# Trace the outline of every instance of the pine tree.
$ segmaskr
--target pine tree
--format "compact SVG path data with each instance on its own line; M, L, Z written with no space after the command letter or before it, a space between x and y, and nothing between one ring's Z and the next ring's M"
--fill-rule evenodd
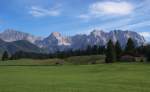
M117 61L119 61L122 53L122 49L120 44L119 41L117 41L115 47L116 53L116 57Z
M102 54L101 55L105 54L105 46L99 46L98 49L98 54Z
M145 56L146 56L148 62L150 62L150 45L147 45L143 47L143 51Z
M114 63L112 62L116 61L115 49L112 41L110 40L107 45L106 55L106 59L105 62L108 63Z
M88 45L86 50L87 54L87 55L91 55L92 53L92 47L89 45Z
M93 52L93 54L98 54L98 46L96 45L94 45L92 50Z
M125 53L128 54L133 55L135 50L135 46L134 41L130 38L129 38L125 49Z
M148 51L146 55L147 61L150 62L150 51Z
M5 51L2 56L2 61L4 61L9 59L7 51Z

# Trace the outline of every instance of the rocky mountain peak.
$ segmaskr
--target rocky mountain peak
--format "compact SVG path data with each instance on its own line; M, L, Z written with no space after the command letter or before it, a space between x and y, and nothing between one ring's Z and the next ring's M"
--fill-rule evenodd
M128 39L131 38L132 38L137 46L142 45L146 42L145 41L144 37L137 33L138 32L130 31L115 30L113 31L107 32L100 30L94 30L88 35L83 34L81 35L76 35L68 37L63 36L58 32L53 32L47 37L43 39L41 39L38 37L36 37L27 33L16 31L17 30L8 29L1 33L0 34L0 39L1 39L5 41L9 42L21 40L25 40L35 44L36 45L41 48L48 48L48 50L53 52L56 51L61 50L61 51L69 49L84 49L89 45L93 46L94 45L106 46L108 41L111 39L114 43L118 40L123 48L126 44Z
M57 32L52 32L50 36L59 37L61 37L61 33Z
M90 34L96 36L100 36L106 33L102 30L95 30L97 29L93 30Z
M22 32L14 30L15 29L8 29L4 31L5 32L0 33L0 39L5 40L3 41L9 42L21 40L26 40L32 43L33 43L37 40L41 40L43 38L39 37L36 37L27 33Z

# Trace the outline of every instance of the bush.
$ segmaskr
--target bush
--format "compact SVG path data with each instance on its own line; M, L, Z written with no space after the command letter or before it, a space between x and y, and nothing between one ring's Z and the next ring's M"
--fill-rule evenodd
M96 61L92 61L91 64L96 64Z
M55 65L63 65L64 62L62 61L57 61L56 60Z
M128 55L124 56L122 56L121 59L121 61L131 62L135 62L136 61L135 57Z

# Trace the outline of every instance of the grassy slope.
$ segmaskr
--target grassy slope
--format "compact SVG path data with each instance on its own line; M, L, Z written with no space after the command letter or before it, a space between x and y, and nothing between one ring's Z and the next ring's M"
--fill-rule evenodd
M0 92L150 92L150 77L149 79L150 73L150 66L149 64L127 63L117 63L113 64L109 64L89 65L82 65L74 66L76 65L52 66L0 66Z
M78 65L85 64L90 64L95 61L97 64L102 63L104 62L105 58L105 56L101 55L93 55L89 56L80 56L70 57L64 60L69 63Z
M101 63L104 62L104 56L98 55L95 55L91 56L79 56L71 57L64 59L55 59L41 60L33 60L29 59L15 60L11 61L13 60L9 61L0 61L0 65L55 65L56 62L63 62L65 64L91 64L91 62L96 61L97 63Z
M58 61L60 61L60 62L64 60L56 59L52 59L42 60L38 60L26 59L22 59L20 60L14 60L4 61L0 61L0 66L2 66L6 65L7 67L8 65L12 66L10 65L15 66L27 66L32 65L30 66L35 66L38 65L36 66L40 65L38 66L47 65L56 65L54 64Z

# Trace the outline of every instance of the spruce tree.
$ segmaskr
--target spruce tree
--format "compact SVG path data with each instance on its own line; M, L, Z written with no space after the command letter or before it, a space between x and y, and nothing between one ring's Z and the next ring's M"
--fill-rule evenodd
M135 50L135 46L134 41L130 38L129 38L125 49L125 53L128 54L132 55L136 52L134 52Z
M112 62L116 61L115 49L112 41L110 40L107 45L106 56L105 62L108 63L114 63Z
M143 51L146 57L148 62L150 62L150 45L146 45L145 47L144 45Z
M4 61L9 59L7 51L5 51L2 56L2 61Z
M88 44L86 51L87 51L87 55L91 55L92 53L92 47L89 45Z
M98 54L98 46L96 45L94 45L92 50L93 52L93 54Z
M148 51L146 55L147 61L150 62L150 51Z
M98 49L98 54L102 54L101 55L105 54L105 46L99 46Z
M117 41L115 47L116 53L116 57L117 61L119 61L121 57L122 51L121 45L120 45L119 41Z

